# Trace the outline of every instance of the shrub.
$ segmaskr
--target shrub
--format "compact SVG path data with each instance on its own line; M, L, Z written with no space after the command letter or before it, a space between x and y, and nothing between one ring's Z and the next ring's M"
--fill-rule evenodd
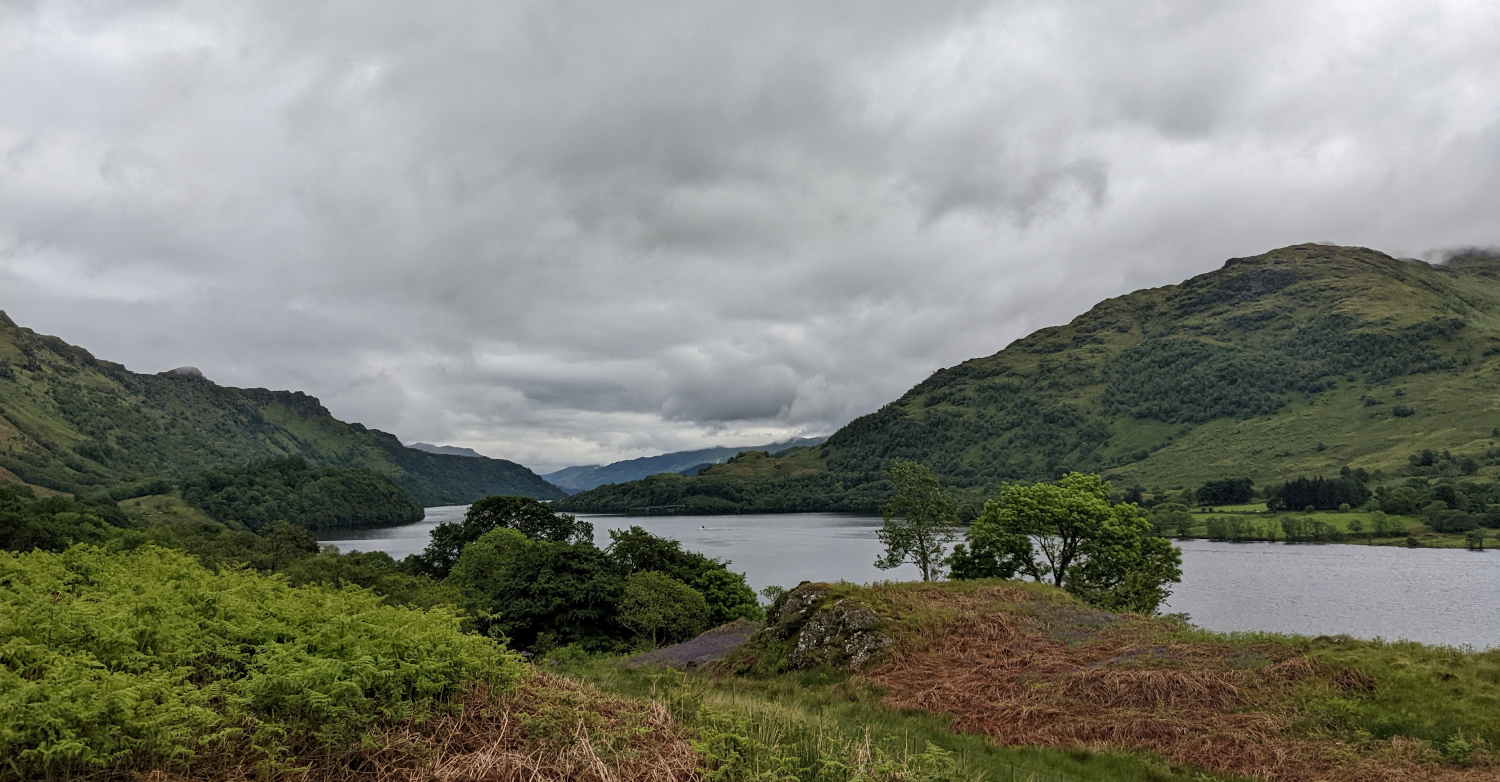
M682 549L680 542L652 535L637 525L625 530L610 530L609 556L628 573L659 572L684 583L701 593L708 603L708 621L713 627L741 618L757 621L764 617L755 593L745 581L743 575L727 570L730 563Z
M455 588L474 617L475 629L492 637L509 639L516 648L544 654L556 645L578 644L589 651L618 650L630 636L617 621L617 607L625 586L626 572L592 543L566 543L530 539L517 530L497 527L465 547L445 584Z
M619 606L620 622L641 636L650 640L652 646L675 643L691 639L704 630L708 615L708 607L703 595L680 581L657 572L643 572L630 575Z
M185 554L149 545L123 554L79 545L62 553L0 554L0 726L1 778L72 777L91 770L181 766L199 756L245 756L269 771L295 750L345 748L379 720L418 718L444 706L469 681L510 684L525 670L510 654L491 640L459 633L457 618L448 610L421 611L389 607L367 591L290 587L282 578L233 569L210 571Z

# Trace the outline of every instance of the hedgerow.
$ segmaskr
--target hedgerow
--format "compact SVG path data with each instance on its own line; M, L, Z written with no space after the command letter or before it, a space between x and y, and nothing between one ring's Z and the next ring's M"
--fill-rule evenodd
M236 569L210 571L184 553L150 546L123 553L77 545L64 552L0 553L0 779L25 779L213 763L252 764L267 772L314 753L335 753L350 746L379 721L420 721L446 710L471 682L506 688L524 674L520 660L490 639L459 633L457 616L444 607L427 611L388 606L368 590L289 586L283 578Z

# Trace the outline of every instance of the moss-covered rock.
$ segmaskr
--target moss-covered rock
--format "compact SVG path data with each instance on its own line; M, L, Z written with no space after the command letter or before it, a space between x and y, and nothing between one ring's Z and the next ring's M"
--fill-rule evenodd
M799 631L803 623L817 605L831 594L832 588L826 584L803 581L797 588L781 594L767 611L766 622L767 629L771 635L780 640L791 638Z
M787 659L792 669L803 670L826 664L834 668L855 669L867 662L879 651L891 645L893 638L875 628L880 619L875 612L862 603L851 599L842 599L819 609L804 623L797 637L796 645Z
M847 588L822 583L804 582L796 588L781 595L767 611L767 627L747 643L729 662L731 668L738 670L806 670L825 666L836 669L851 670L861 667L894 642L891 636L880 629L881 618L871 607L857 600L846 598Z

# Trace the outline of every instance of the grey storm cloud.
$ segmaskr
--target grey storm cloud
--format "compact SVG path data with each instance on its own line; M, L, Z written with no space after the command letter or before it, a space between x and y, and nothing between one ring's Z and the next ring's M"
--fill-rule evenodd
M1413 255L1500 242L1500 9L1483 2L766 2L113 2L0 2L0 305L19 321L146 372L193 364L220 383L306 389L339 415L416 440L459 444L542 468L827 431L890 400L937 368L992 352L1037 327L1065 321L1102 298L1200 273L1231 257L1315 239Z

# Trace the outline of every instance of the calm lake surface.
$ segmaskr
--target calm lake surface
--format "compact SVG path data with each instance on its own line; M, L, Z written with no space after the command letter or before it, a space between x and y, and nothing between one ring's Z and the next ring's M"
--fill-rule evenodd
M1188 613L1196 625L1218 631L1267 631L1309 635L1344 634L1362 638L1404 639L1451 646L1500 647L1500 552L1333 545L1182 541L1184 581L1176 587L1165 611ZM791 587L804 580L869 582L882 579L914 580L920 577L914 565L883 572L872 565L883 549L875 535L881 519L833 514L623 517L586 516L595 526L596 543L608 545L608 531L636 525L658 535L682 541L687 549L733 562L730 569L744 573L755 590L773 584ZM320 541L346 551L384 551L398 558L423 550L434 525L463 518L464 506L429 508L423 522L398 527L340 532L341 538Z

